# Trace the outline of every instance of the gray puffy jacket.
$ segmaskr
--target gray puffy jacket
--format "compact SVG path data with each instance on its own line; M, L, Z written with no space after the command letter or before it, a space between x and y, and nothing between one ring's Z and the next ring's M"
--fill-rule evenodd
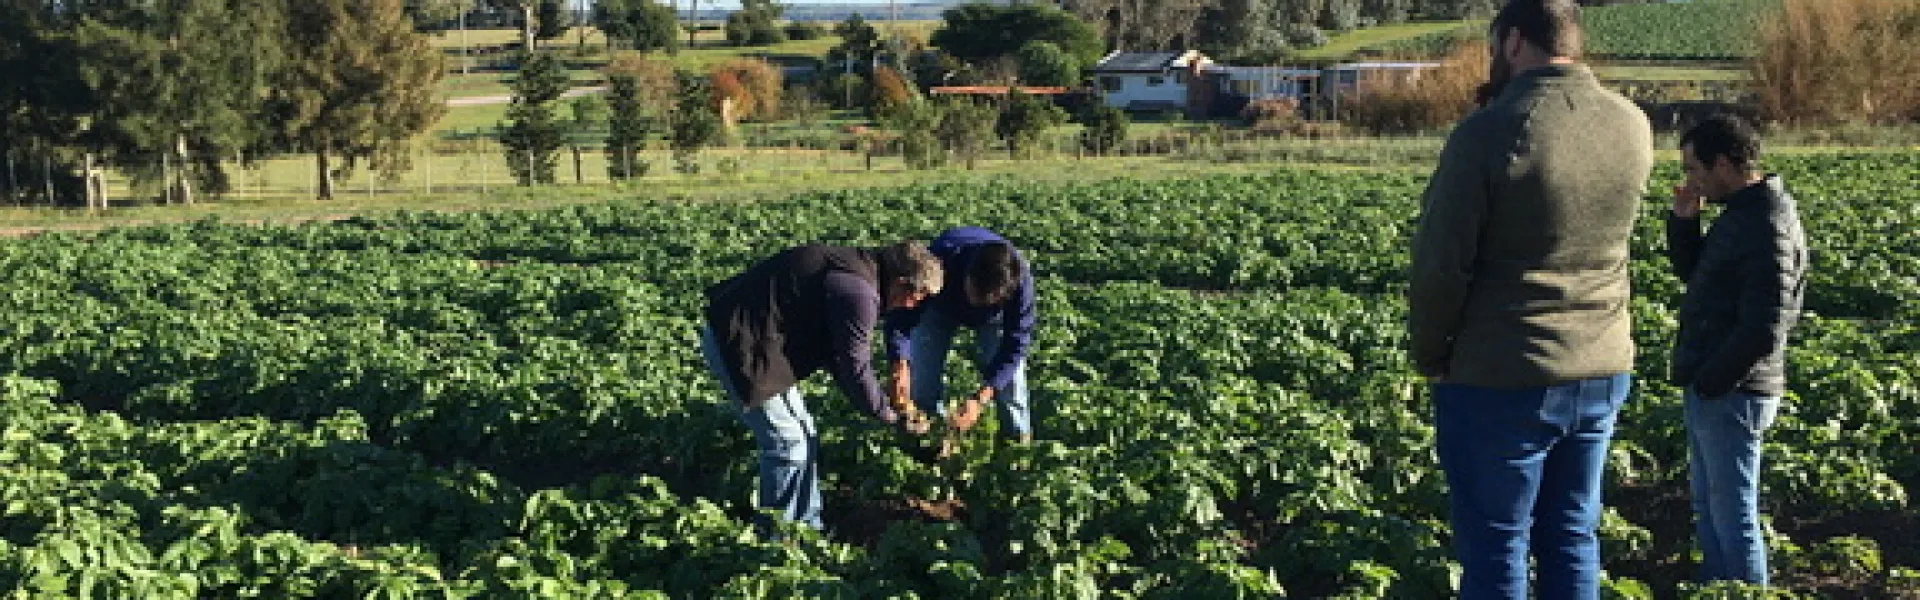
M1673 359L1672 382L1711 398L1737 390L1765 396L1781 396L1786 386L1784 351L1790 331L1799 317L1805 290L1809 254L1795 203L1777 176L1770 176L1721 200L1726 208L1703 237L1699 219L1683 219L1669 215L1667 233L1670 258L1677 274L1688 285L1678 316L1680 327Z

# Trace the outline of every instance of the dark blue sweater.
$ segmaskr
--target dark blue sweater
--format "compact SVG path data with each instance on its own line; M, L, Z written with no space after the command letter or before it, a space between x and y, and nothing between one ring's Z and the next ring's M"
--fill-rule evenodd
M983 379L993 388L1002 389L1011 384L1016 368L1026 357L1036 320L1035 295L1031 266L1019 251L1015 249L1015 257L1024 266L1018 288L1003 303L993 306L975 307L967 300L964 282L977 248L985 244L1008 241L996 233L981 227L960 227L945 231L931 242L929 251L942 261L946 280L941 293L925 300L918 309L892 311L886 320L887 351L891 360L910 356L912 331L919 321L922 311L937 310L965 326L978 327L999 316L1003 336L997 352L982 368Z

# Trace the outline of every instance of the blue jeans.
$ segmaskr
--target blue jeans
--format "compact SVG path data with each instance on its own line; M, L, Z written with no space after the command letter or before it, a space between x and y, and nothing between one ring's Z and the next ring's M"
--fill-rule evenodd
M918 324L911 333L911 349L909 359L911 370L910 394L921 411L945 417L946 413L944 372L949 352L960 324L944 311L929 306L921 314ZM1002 435L1012 437L1030 436L1032 432L1030 409L1024 359L1015 369L1011 383L1005 387L995 389L994 397ZM976 367L984 369L993 358L1003 340L1003 329L998 317L974 329L977 342L975 357Z
M1685 394L1685 417L1688 434L1692 504L1695 512L1697 537L1703 560L1699 576L1703 581L1734 580L1759 585L1768 584L1767 549L1759 518L1758 499L1763 432L1774 422L1780 398L1736 392L1708 399L1689 388Z
M1617 414L1631 387L1630 375L1622 374L1543 387L1502 389L1443 383L1432 386L1439 459L1449 486L1454 551L1463 568L1460 597L1467 600L1494 598L1527 599L1529 555L1537 567L1536 596L1543 599L1598 599L1599 551L1595 530L1601 514L1602 475Z
M709 369L720 382L737 414L752 432L759 450L758 506L764 514L756 522L764 536L775 537L773 525L765 516L765 512L777 512L787 520L799 522L815 529L821 529L821 497L818 480L819 436L798 386L793 387L752 408L745 406L725 367L725 360L710 329L703 327L701 332L702 352Z

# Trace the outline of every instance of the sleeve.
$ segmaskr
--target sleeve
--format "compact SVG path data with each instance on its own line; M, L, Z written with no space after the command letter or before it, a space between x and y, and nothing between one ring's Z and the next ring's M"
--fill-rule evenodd
M1683 218L1668 212L1666 235L1668 257L1676 276L1683 282L1689 281L1698 262L1702 243L1701 221L1699 217Z
M1788 332L1797 318L1793 311L1804 273L1799 263L1801 255L1787 236L1779 235L1775 227L1768 227L1765 235L1771 240L1768 246L1746 253L1738 264L1740 282L1735 303L1736 317L1733 331L1720 346L1711 350L1695 377L1694 390L1705 396L1714 397L1731 392L1752 370L1757 363L1785 343Z
M922 309L914 309L899 309L889 312L885 320L885 335L886 355L889 360L904 360L911 356L911 333L918 325Z
M876 323L879 309L878 295L871 285L850 274L833 273L827 276L827 331L830 353L825 365L841 391L859 410L883 422L892 423L898 418L888 405L872 368L871 333Z
M1032 336L1037 320L1035 287L1029 264L1023 275L1021 284L1014 298L1008 300L1002 311L1002 338L995 354L982 369L986 382L997 390L1006 388L1012 381L1032 342Z
M1489 182L1485 163L1473 147L1481 145L1469 129L1471 120L1455 130L1446 145L1437 168L1424 193L1422 209L1413 241L1410 285L1408 293L1411 356L1418 372L1427 376L1445 376L1454 341L1474 276L1472 271L1489 199Z

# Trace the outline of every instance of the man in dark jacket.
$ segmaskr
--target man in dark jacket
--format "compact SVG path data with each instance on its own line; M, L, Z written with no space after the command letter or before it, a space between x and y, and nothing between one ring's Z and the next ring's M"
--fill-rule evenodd
M1454 128L1427 189L1414 242L1408 299L1411 355L1416 368L1432 382L1437 454L1448 482L1454 550L1463 568L1460 595L1466 599L1527 597L1531 561L1535 596L1544 598L1598 598L1599 555L1595 532L1602 510L1601 481L1617 413L1628 393L1634 356L1629 308L1628 244L1653 161L1652 135L1647 119L1630 101L1607 89L1576 59L1582 47L1578 8L1571 0L1512 0L1493 19L1493 98Z
M1034 283L1025 258L1002 236L981 227L963 227L946 230L933 241L928 250L942 262L946 280L943 290L915 309L890 312L886 325L888 354L893 366L894 397L911 399L922 410L946 417L944 374L948 352L959 327L974 329L977 348L973 354L983 382L949 419L954 428L964 431L975 423L987 401L997 403L1002 435L1024 442L1031 439L1032 429L1025 373L1025 361L1036 320Z
M908 309L942 288L941 264L920 245L906 242L879 249L810 245L788 249L709 289L702 340L704 357L754 436L759 449L759 507L819 530L821 501L818 485L818 433L796 383L818 370L829 371L845 396L867 415L917 435L927 432L927 421L910 406L890 407L872 371L871 334L882 310Z
M1679 314L1679 331L1672 363L1672 382L1685 388L1691 484L1703 580L1736 580L1765 586L1768 581L1766 546L1759 523L1758 500L1762 436L1772 422L1785 387L1784 347L1802 306L1809 255L1794 201L1777 176L1763 175L1755 168L1761 145L1752 127L1734 117L1718 116L1696 125L1681 138L1685 183L1677 187L1667 227L1669 257L1678 277L1688 284ZM1700 214L1707 203L1724 207L1708 233L1701 234Z

